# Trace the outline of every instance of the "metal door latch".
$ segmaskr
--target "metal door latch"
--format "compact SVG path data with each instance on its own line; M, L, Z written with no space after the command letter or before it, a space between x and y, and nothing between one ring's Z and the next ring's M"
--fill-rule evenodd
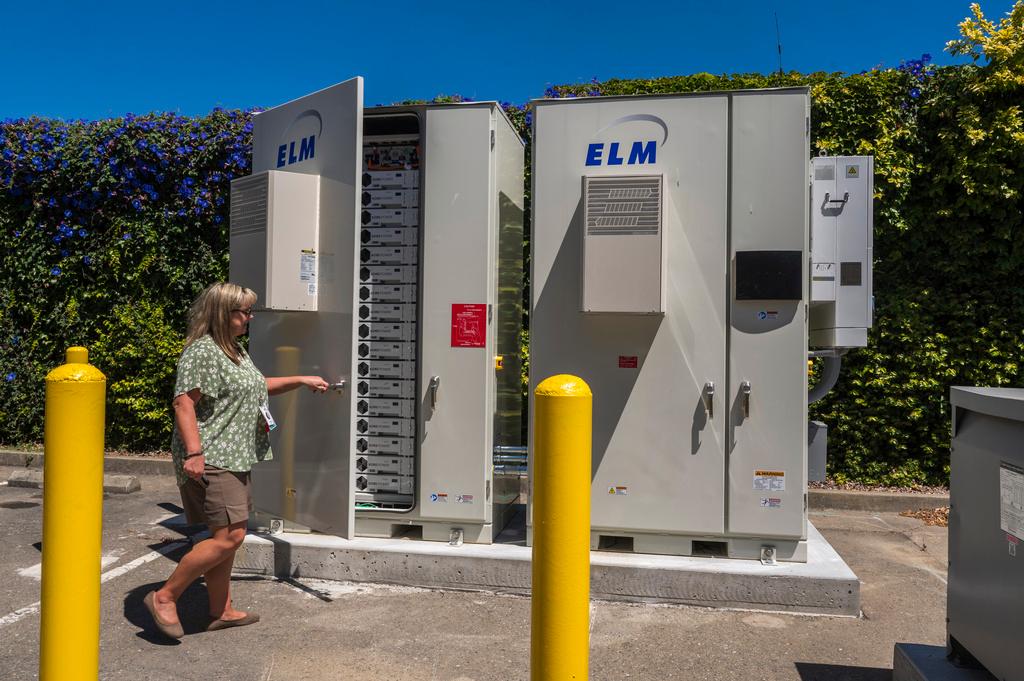
M335 383L329 384L329 389L334 391L340 393L344 391L347 385L346 379L341 379Z
M705 409L709 420L713 419L713 401L715 389L714 383L710 381L705 383L702 397Z
M430 398L431 409L436 409L438 398L438 392L440 384L440 377L436 375L431 377L428 387Z
M750 415L750 403L751 383L748 381L742 381L740 388L740 394L742 405L742 410L744 418L748 418Z
M760 550L760 562L764 565L777 565L777 560L776 547L769 545L763 545Z

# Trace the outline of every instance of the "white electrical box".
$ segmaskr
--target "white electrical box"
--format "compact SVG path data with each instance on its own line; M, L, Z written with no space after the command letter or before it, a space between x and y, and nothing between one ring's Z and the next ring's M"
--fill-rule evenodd
M806 561L807 391L807 305L809 298L809 94L803 88L682 95L541 100L534 103L530 391L548 376L566 373L581 377L593 390L592 548L654 553Z
M873 326L872 257L873 241L873 156L828 156L812 158L811 225L812 271L809 340L811 347L830 348L850 348L867 346L867 330Z
M320 176L280 172L271 170L234 180L231 184L230 221L231 281L246 281L259 297L258 308L272 310L317 311L317 291Z
M357 78L257 114L254 119L253 177L235 182L240 189L269 177L281 189L272 195L296 215L319 215L319 236L312 241L319 263L315 314L295 314L296 307L273 307L250 322L250 353L266 375L318 374L333 383L326 397L297 391L270 399L279 427L270 435L275 458L254 468L253 493L256 510L298 529L304 527L341 536L407 536L446 541L457 528L468 542L490 543L506 524L518 492L518 478L494 472L494 447L523 444L518 339L522 324L523 144L499 106L494 102L362 108L362 80ZM241 237L232 241L232 280L259 290L264 263L276 282L278 260L248 247ZM309 237L272 211L276 248L295 248ZM319 196L301 189L319 183ZM239 220L239 233L250 227Z

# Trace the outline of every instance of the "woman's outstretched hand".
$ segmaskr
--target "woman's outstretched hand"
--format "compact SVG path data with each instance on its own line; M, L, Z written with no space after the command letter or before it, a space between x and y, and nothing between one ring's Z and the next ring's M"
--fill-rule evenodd
M313 393L322 393L326 392L329 386L328 382L320 376L302 376L301 379L302 384L308 387Z

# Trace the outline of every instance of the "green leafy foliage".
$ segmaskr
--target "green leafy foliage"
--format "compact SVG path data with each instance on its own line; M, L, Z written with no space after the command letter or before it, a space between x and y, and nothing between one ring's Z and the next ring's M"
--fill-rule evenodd
M112 447L142 450L167 447L171 424L169 409L175 364L182 342L187 308L201 288L227 275L227 202L230 178L249 172L251 125L247 112L216 110L204 118L190 119L167 113L92 122L69 122L33 119L0 123L0 397L0 445L41 441L45 374L62 363L66 346L83 345L90 349L90 360L107 376L107 444Z

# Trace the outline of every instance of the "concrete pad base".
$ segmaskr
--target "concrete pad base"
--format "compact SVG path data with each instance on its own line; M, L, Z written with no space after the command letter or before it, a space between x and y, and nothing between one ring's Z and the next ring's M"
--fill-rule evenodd
M104 474L103 479L103 491L112 494L128 494L141 490L141 484L135 476L129 475L116 475ZM13 471L8 479L8 485L12 487L23 487L41 489L44 484L44 473L42 469L27 468Z
M808 562L762 565L759 561L591 551L591 597L600 600L687 604L708 607L750 609L852 617L860 616L860 584L855 574L816 529L808 523ZM235 572L252 574L394 584L442 589L529 594L531 581L531 549L525 546L522 526L502 534L496 544L451 546L445 543L399 539L358 538L351 540L320 534L250 534L235 558Z
M996 681L994 676L985 670L958 667L946 658L946 647L918 644L896 643L894 651L892 681Z

